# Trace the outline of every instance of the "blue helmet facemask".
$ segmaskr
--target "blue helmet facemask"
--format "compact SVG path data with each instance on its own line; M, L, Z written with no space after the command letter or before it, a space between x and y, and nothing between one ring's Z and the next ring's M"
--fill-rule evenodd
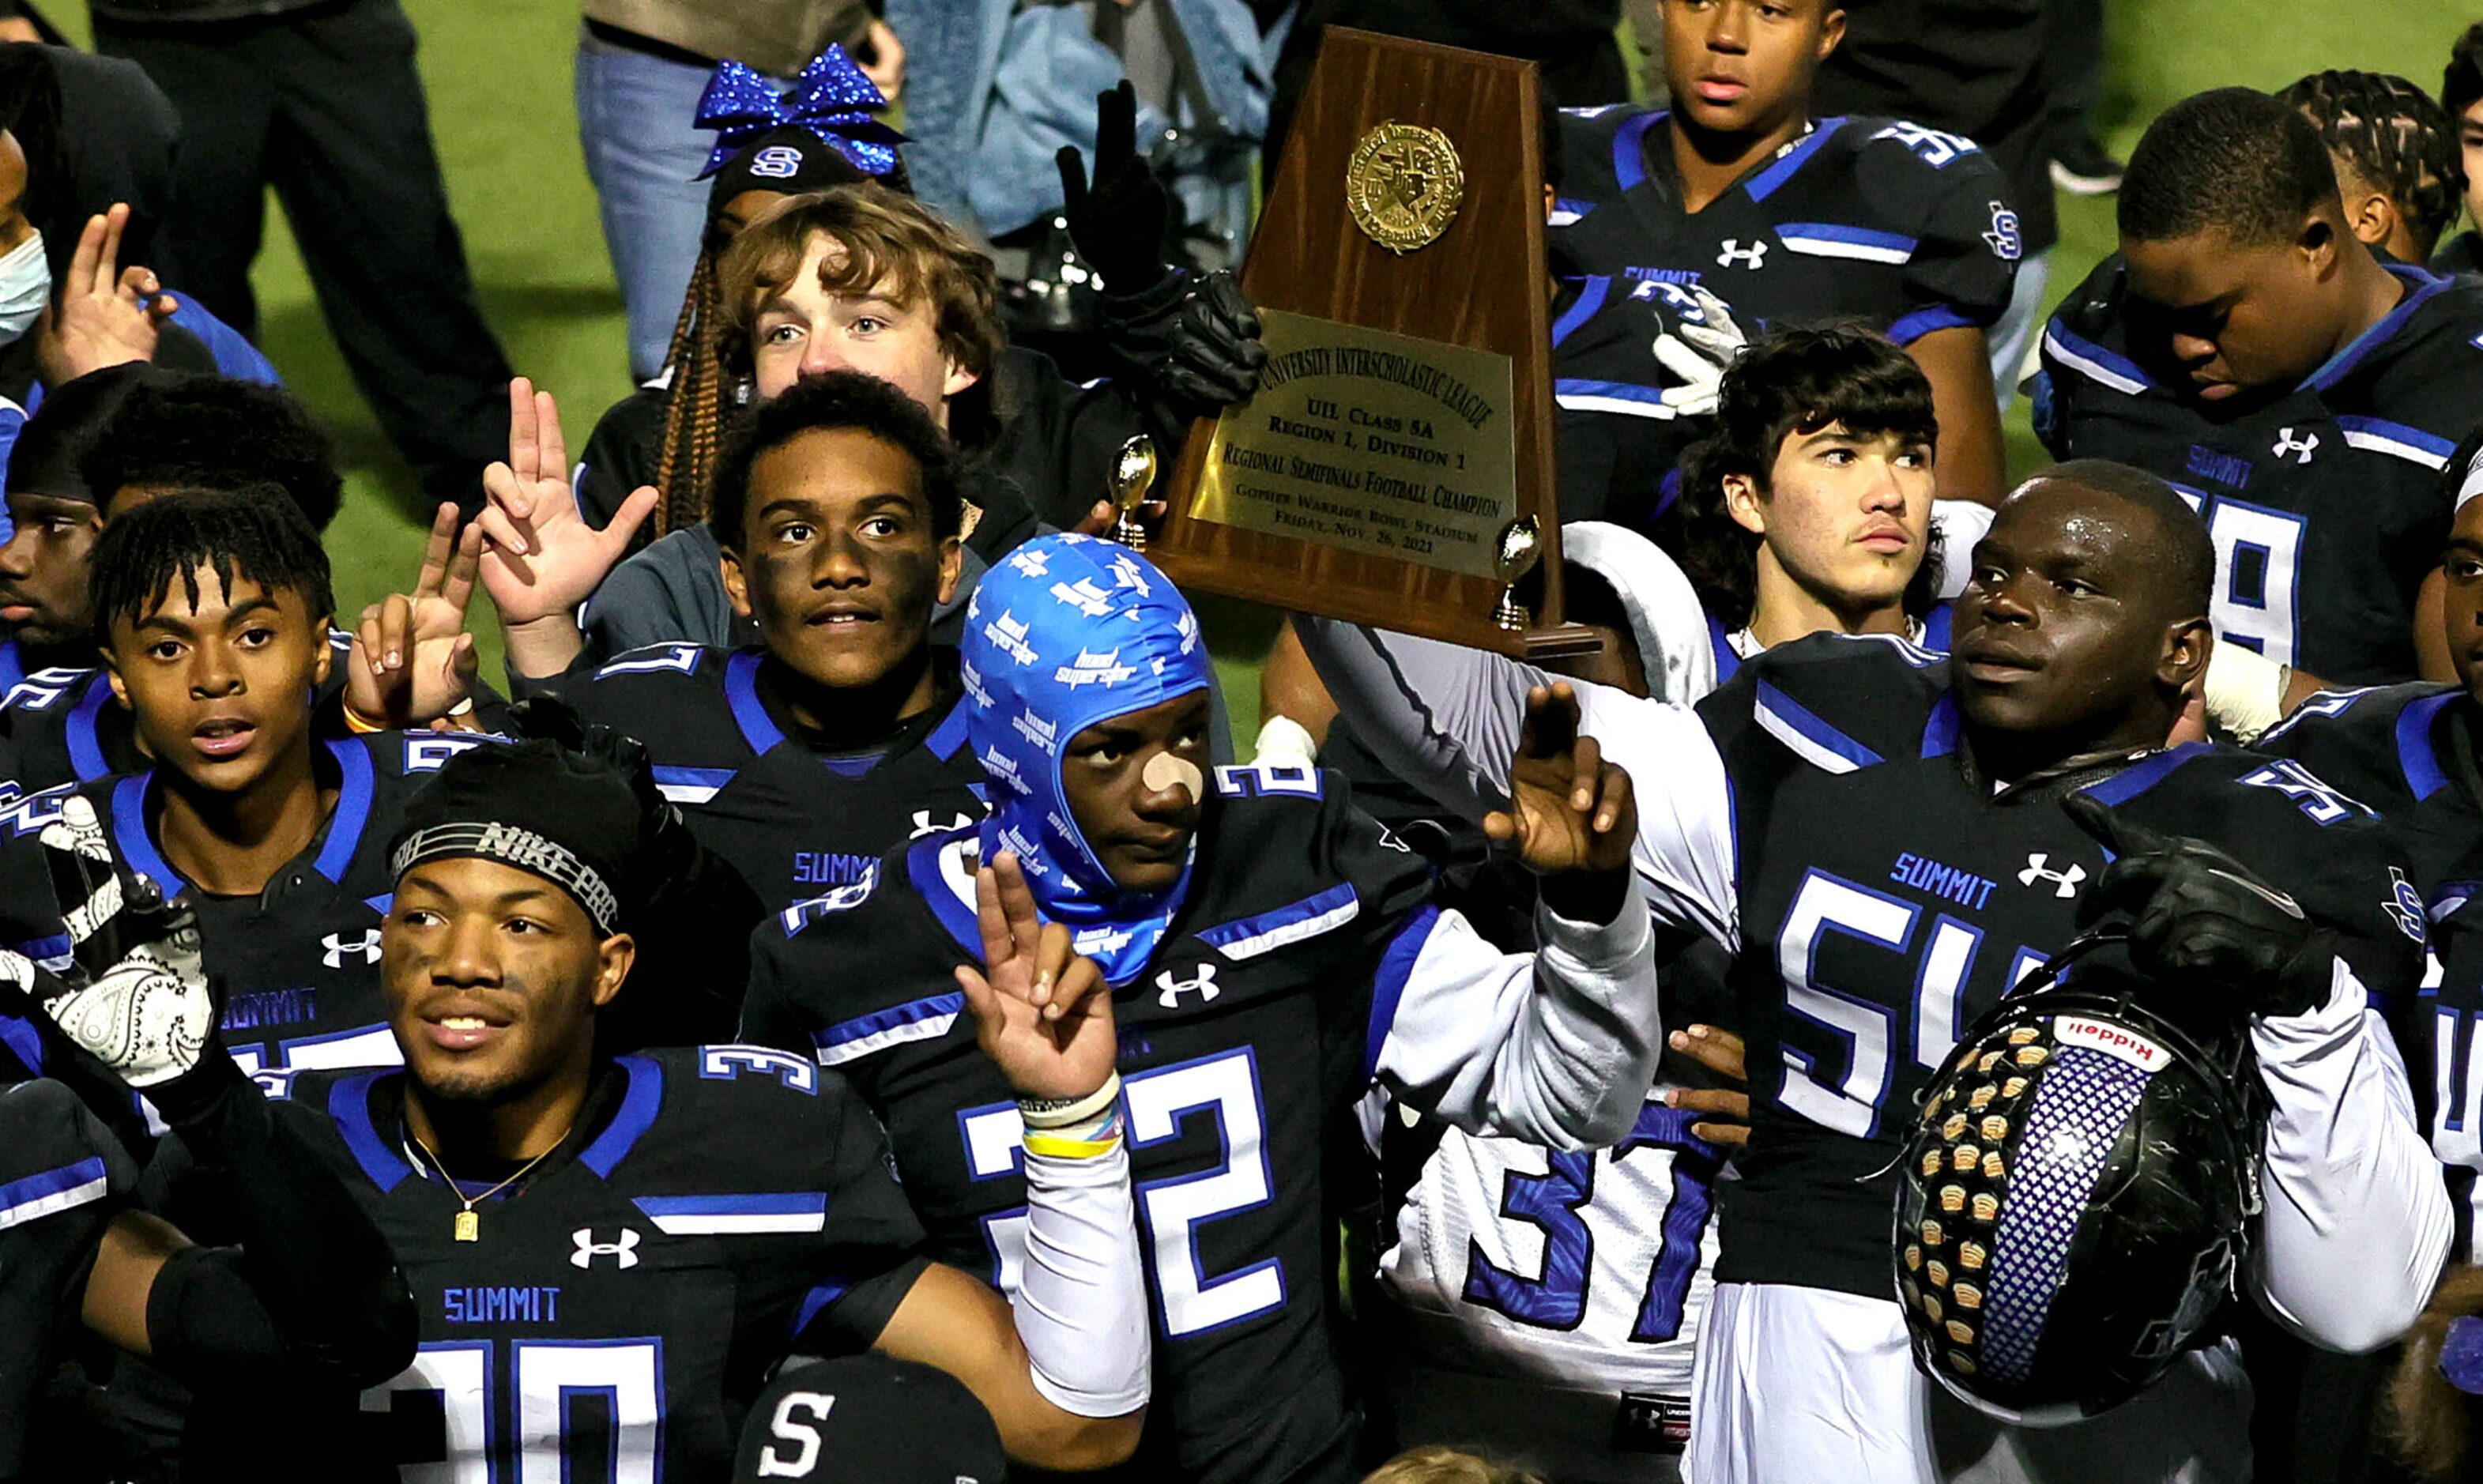
M983 575L968 604L960 670L969 700L968 738L992 785L995 806L979 831L983 861L1004 850L1018 855L1042 914L1070 928L1078 951L1093 959L1115 985L1135 977L1145 965L1188 888L1195 849L1173 887L1155 893L1130 893L1116 885L1082 835L1061 787L1062 750L1083 729L1210 686L1209 660L1194 613L1166 577L1141 556L1115 544L1070 533L1041 537L1020 546Z

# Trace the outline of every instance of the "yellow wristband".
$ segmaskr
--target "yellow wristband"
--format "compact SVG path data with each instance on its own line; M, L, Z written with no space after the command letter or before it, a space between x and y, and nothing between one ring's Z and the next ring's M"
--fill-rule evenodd
M1108 1153L1118 1147L1121 1141L1116 1130L1111 1136L1101 1139L1074 1139L1041 1133L1028 1133L1023 1141L1026 1151L1031 1153L1059 1158L1092 1158Z
M348 701L342 704L344 720L350 731L357 734L367 734L388 729L383 723L371 721L360 714Z

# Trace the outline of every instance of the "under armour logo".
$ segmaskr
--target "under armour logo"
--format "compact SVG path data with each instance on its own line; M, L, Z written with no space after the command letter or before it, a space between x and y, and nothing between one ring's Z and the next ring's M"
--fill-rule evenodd
M2293 458L2298 464L2309 464L2320 441L2316 433L2308 433L2297 437L2294 427L2287 426L2280 429L2280 437L2272 448L2272 454L2279 458Z
M1203 1002L1210 1002L1220 994L1215 983L1216 970L1215 965L1203 963L1197 966L1195 977L1188 980L1175 979L1172 969L1163 970L1155 979L1161 992L1159 996L1160 1007L1169 1010L1177 1008L1182 994L1189 993L1199 994Z
M359 941L347 942L340 934L326 935L322 941L324 946L323 963L330 969L342 969L346 955L357 955L365 966L376 963L381 957L381 932L375 928L364 929Z
M913 812L913 827L908 838L917 839L935 834L942 834L967 827L975 823L974 817L962 812L953 813L947 821L935 821L931 810L921 809Z
M641 1239L636 1231L624 1227L617 1241L606 1243L594 1242L592 1229L578 1229L572 1233L576 1247L570 1259L574 1267L588 1269L596 1257L615 1258L618 1267L626 1269L636 1266L639 1260L634 1252Z
M1769 246L1765 240L1754 241L1747 250L1739 246L1739 239L1725 239L1716 262L1721 267L1740 267L1755 271L1763 268L1765 255Z
M2073 861L2065 870L2057 871L2047 868L2047 854L2042 852L2030 853L2026 867L2016 876L2022 886L2032 887L2040 880L2054 883L2057 898L2067 899L2074 895L2077 886L2085 880L2087 874L2082 866Z

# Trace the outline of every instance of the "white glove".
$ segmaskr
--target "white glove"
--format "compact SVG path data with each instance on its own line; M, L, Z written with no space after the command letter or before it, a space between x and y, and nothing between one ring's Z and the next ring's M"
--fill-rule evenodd
M1651 350L1660 363L1683 383L1661 393L1661 403L1676 415L1695 416L1712 415L1718 408L1722 375L1747 346L1748 338L1723 302L1705 287L1670 285L1666 296L1672 324L1653 340Z
M42 1001L45 1012L74 1043L108 1065L132 1088L145 1088L173 1078L198 1066L215 1024L215 1010L194 915L187 906L166 904L154 886L138 878L127 888L90 801L72 796L40 836L71 944L72 967L63 977L69 988Z

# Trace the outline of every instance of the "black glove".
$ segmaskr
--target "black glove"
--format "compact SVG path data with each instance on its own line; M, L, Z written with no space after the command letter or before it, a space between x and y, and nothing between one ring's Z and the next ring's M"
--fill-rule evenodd
M1143 296L1106 296L1104 335L1123 380L1151 385L1184 416L1214 416L1253 395L1268 356L1260 337L1263 328L1253 305L1230 272L1219 271L1202 276L1174 271Z
M2242 1009L2258 1016L2304 1015L2330 997L2336 935L2316 925L2289 895L2268 885L2229 854L2196 838L2169 835L2118 814L2088 794L2071 794L2063 805L2074 821L2118 857L2080 904L2081 928L2115 911L2129 914L2129 958L2140 974L2168 981L2203 981L2233 995Z
M1172 207L1167 194L1135 147L1135 92L1125 78L1115 89L1097 94L1098 127L1095 164L1091 187L1078 149L1065 146L1057 153L1067 228L1078 252L1098 272L1108 292L1128 295L1145 291L1168 272L1161 252Z

